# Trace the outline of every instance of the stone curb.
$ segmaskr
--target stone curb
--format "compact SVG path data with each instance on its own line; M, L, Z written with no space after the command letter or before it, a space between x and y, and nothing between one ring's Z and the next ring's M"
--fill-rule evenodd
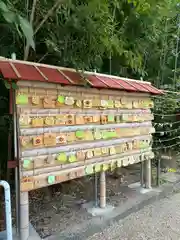
M100 225L96 225L94 224L90 226L89 227L85 232L71 234L71 236L64 235L60 234L58 234L49 238L46 238L46 240L83 240L87 239L95 234L102 232L105 228L107 228L114 223L115 223L123 219L129 215L137 212L144 207L164 198L168 197L169 195L174 194L178 191L180 191L180 182L178 179L178 181L171 184L167 184L167 185L161 187L162 189L162 191L158 193L154 196L152 196L149 198L132 207L124 212L113 218L109 219L105 221Z

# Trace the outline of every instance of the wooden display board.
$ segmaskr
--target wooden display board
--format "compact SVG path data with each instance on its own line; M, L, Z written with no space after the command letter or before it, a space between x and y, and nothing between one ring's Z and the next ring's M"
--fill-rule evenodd
M152 124L153 116L150 110L153 106L153 102L148 94L122 92L123 91L108 90L88 89L80 87L70 86L63 87L59 84L41 83L34 83L26 81L22 81L18 83L18 89L16 93L17 116L19 132L20 174L20 186L21 190L26 192L35 189L77 178L97 172L109 170L113 170L118 167L125 166L145 160L153 158L153 153L151 149L151 135L154 131Z

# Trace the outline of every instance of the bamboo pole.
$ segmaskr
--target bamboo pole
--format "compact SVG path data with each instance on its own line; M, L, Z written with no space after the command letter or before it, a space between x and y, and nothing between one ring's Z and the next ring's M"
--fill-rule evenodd
M145 161L145 173L146 175L145 188L150 189L151 187L151 160L149 159Z
M13 107L12 105L13 115L13 123L14 141L14 155L15 161L19 162L19 150L18 137L17 120L16 97L16 90L13 90L12 88L12 101ZM15 171L15 182L16 200L16 231L19 236L20 232L20 224L19 226L20 216L19 208L20 200L20 195L19 178L19 168L20 167L16 166ZM16 58L16 54L14 53L12 53L12 59L15 60Z
M144 163L145 162L141 161L141 165L140 174L140 182L142 188L144 185Z
M99 206L98 205L98 175L96 172L94 175L94 196L95 200L94 198L95 203L95 207Z
M100 208L105 208L106 206L106 176L104 171L101 171L100 176Z
M21 192L20 195L20 239L23 240L28 240L29 236L29 199L28 192Z

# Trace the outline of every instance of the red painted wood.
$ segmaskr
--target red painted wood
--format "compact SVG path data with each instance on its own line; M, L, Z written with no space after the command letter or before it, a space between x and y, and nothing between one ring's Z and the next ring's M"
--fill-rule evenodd
M57 69L45 67L38 67L39 70L47 77L49 82L51 82L63 84L71 85L71 82L62 74Z
M0 71L4 78L8 79L17 80L22 80L37 81L57 83L68 85L78 85L82 86L85 85L87 78L89 83L92 87L101 88L119 89L119 90L139 92L144 92L152 94L163 94L163 91L157 89L151 85L141 82L130 81L119 78L111 76L106 76L95 74L96 73L88 74L80 73L75 71L67 70L69 69L57 70L60 68L53 68L47 65L46 67L26 63L20 63L13 61L8 60L0 61ZM17 73L13 68L10 63L11 62L16 67Z

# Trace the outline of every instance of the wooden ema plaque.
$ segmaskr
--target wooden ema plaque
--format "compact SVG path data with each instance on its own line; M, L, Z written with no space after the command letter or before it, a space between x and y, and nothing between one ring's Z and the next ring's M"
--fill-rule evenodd
M154 129L151 122L153 119L150 109L153 105L153 103L148 95L137 93L128 93L116 91L108 91L93 89L88 90L84 88L71 87L70 93L67 87L62 87L56 84L41 83L37 83L35 87L29 82L21 82L18 90L16 93L16 99L18 119L18 123L20 132L19 141L20 146L21 186L21 191L27 191L66 181L102 171L113 170L118 167L125 166L136 162L143 161L144 157L152 158L151 143L152 133L154 133Z

